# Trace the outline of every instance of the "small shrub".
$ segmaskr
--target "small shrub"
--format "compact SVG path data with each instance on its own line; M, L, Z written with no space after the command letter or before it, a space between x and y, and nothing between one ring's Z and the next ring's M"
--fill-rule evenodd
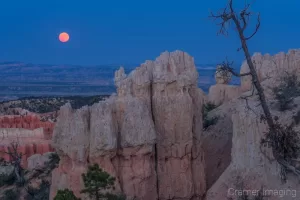
M298 125L300 122L300 110L296 113L297 114L293 116L293 119L296 125Z
M206 129L211 126L216 124L217 123L219 118L216 116L214 117L208 118L210 117L205 117L203 121L203 129Z
M236 198L230 197L229 196L228 200L263 200L268 196L264 196L263 192L263 188L260 189L257 193L253 194L251 190L249 190L245 189L244 185L244 181L241 176L237 176L234 184L234 188L242 192L241 195L239 192L236 196ZM251 195L251 199L250 197Z
M264 144L268 144L268 146L273 148L277 153L280 157L289 162L297 158L300 152L300 139L297 132L294 129L293 125L284 126L276 122L275 127L276 128L276 132L274 133L270 131L267 132L266 137L266 138L262 140L263 145Z
M71 105L73 109L78 109L82 107L87 105L90 106L104 99L104 96L99 96L100 95L96 96L75 96L71 98Z
M49 156L49 160L47 164L50 168L51 169L53 169L57 167L59 163L60 159L57 153L55 153L57 152L53 153Z
M95 165L89 166L87 173L83 174L82 173L82 177L84 182L84 189L80 192L83 193L88 194L90 198L92 198L96 200L104 199L111 200L123 200L127 199L123 196L120 196L108 193L104 193L104 192L114 188L115 178L111 176L106 172L101 169L98 164L93 164Z
M3 157L0 157L0 166L4 166L6 163L6 162Z
M3 200L17 200L19 196L17 191L14 189L8 189L10 190L6 190L4 193L4 197Z
M0 175L0 187L6 185L11 185L15 183L16 179L14 175L14 174L9 175L1 174Z
M291 106L292 103L294 98L298 96L300 96L300 82L298 79L296 74L294 73L292 74L287 74L281 78L280 83L280 84L272 89L273 94L279 105L279 109L280 111L284 111L292 108L294 106Z
M116 195L108 193L105 195L105 199L110 200L126 200L126 196L122 195Z
M297 174L300 173L296 167L295 169L295 160L297 160L300 152L300 139L299 134L294 128L294 124L288 125L281 125L277 120L274 125L274 127L275 131L273 132L269 129L265 136L266 137L261 140L261 145L271 148L275 159L278 161L281 166L281 179L284 184L286 181L286 173L289 172L293 172ZM296 170L292 171L288 168L293 168Z
M254 196L254 199L252 200L263 200L268 197L266 196L264 196L263 191L263 190L262 188L259 192L258 190L258 195Z
M205 112L207 113L213 110L218 107L218 106L213 103L209 102L205 104L204 105L204 109L203 107L204 111Z
M208 117L208 113L214 109L218 107L214 104L210 102L207 102L209 103L203 105L202 111L203 119L203 129L207 129L208 127L216 124L218 120L219 117L216 116L212 117Z
M58 190L58 191L55 197L54 196L54 200L80 200L80 198L78 198L74 195L73 191L72 191L68 189L63 189L65 190Z
M43 180L39 188L34 188L30 186L27 187L27 193L26 200L49 200L50 189L50 185L49 182Z

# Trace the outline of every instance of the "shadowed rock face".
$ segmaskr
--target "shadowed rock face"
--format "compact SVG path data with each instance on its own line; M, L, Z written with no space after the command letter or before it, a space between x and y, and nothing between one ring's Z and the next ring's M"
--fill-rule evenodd
M117 95L112 95L109 99L89 107L84 107L78 110L72 110L69 104L61 108L60 115L54 131L53 144L61 158L59 167L53 171L51 191L51 199L58 189L71 188L79 197L83 184L80 176L87 168L88 164L98 163L103 169L117 178L117 189L125 193L129 199L135 197L139 200L171 199L192 200L201 200L206 190L204 170L204 159L200 136L202 131L202 106L204 99L202 91L197 88L197 82L198 74L195 67L193 58L184 52L176 51L171 53L165 52L154 61L147 61L127 76L122 68L115 73L115 82L117 89Z
M266 199L275 200L283 199L288 200L296 199L299 194L300 187L298 178L289 172L287 179L287 183L282 183L280 177L280 166L274 159L270 148L260 147L261 140L266 132L268 128L266 124L260 120L258 116L263 113L261 108L255 106L258 102L251 98L248 102L253 111L247 109L244 102L238 99L234 104L235 106L235 110L232 114L232 126L233 136L232 141L231 160L230 164L224 172L208 191L206 198L208 200L216 200L232 198L236 200L238 194L233 192L241 189L238 183L240 178L244 185L244 190L249 190L254 191L259 190L263 187L264 191L268 191L271 193L265 193L270 196ZM280 112L275 110L270 110L274 116L280 116L280 123L285 124L290 124L293 115L293 111ZM295 99L295 103L299 106L300 98ZM249 194L249 199L254 199L254 194ZM298 125L294 128L299 131L300 130L300 126ZM281 190L280 194L277 193ZM284 195L283 192L287 192Z
M210 188L206 194L206 200L237 199L241 195L240 191L243 189L248 192L249 199L255 199L255 192L262 189L267 200L277 200L281 199L290 200L298 198L300 189L299 178L292 173L287 173L287 182L283 183L280 176L284 173L278 163L274 158L272 151L268 146L261 146L261 141L268 130L268 125L259 118L263 115L263 112L256 95L252 97L249 97L246 102L241 99L234 99L226 103L214 110L212 114L218 114L227 113L226 116L231 118L231 122L224 127L224 123L219 123L212 127L213 131L217 129L230 130L230 136L232 133L232 139L231 156L227 153L222 155L222 160L227 157L226 161L229 165L226 169L222 168L222 171L210 166L216 162L216 160L211 160L207 161L207 173L217 174L220 177L208 176L208 185ZM300 97L294 99L294 108L283 112L278 111L273 95L269 92L279 83L279 78L285 75L286 72L299 75L300 69L300 50L290 50L287 54L281 53L273 56L267 55L256 54L251 58L254 62L268 102L270 110L273 116L279 117L279 122L283 125L290 125L295 119L295 114L299 111ZM215 135L220 136L221 130L217 135L210 131L206 131L207 136L204 140L205 143L204 148L207 155L217 155L215 149L225 151L228 148L227 143L228 134L224 134L219 138L215 139ZM249 96L252 83L250 75L241 79L241 86L243 91L248 91L241 96ZM245 62L241 69L241 73L245 73L249 71L247 64ZM300 125L296 123L294 128L299 133ZM295 167L299 168L299 161L295 160ZM216 140L210 145L207 141ZM212 145L214 149L210 149ZM219 172L222 172L221 176Z

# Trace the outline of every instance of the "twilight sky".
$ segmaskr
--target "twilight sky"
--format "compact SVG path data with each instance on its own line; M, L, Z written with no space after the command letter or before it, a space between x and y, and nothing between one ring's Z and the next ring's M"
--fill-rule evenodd
M235 31L230 31L230 37L216 36L217 27L207 18L210 9L215 11L227 4L227 0L139 0L24 0L2 0L0 7L0 61L17 61L44 64L80 64L84 65L107 64L118 64L141 63L148 59L154 59L163 51L183 50L195 57L196 63L220 63L226 56L240 64L243 59L242 53L235 50L239 47ZM261 28L257 35L249 42L251 52L274 53L300 47L300 17L299 12L300 0L256 0L252 10L261 12ZM57 38L59 33L65 31L70 34L70 41L66 43L60 43ZM244 2L244 0L234 0L234 2Z

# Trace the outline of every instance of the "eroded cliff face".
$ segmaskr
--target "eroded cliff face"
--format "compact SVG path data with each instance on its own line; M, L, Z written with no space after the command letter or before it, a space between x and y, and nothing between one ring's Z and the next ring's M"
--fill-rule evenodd
M242 91L240 86L233 85L229 85L230 81L231 81L232 73L228 71L224 70L223 70L221 66L217 66L216 73L215 71L215 76L216 84L211 86L209 89L208 97L208 101L213 104L217 106L219 106L229 101L238 97L242 94Z
M72 110L69 104L61 108L59 117L54 131L53 144L61 158L59 167L53 171L51 190L52 199L58 189L69 188L73 190L76 195L80 196L80 191L83 187L81 175L87 168L88 164L98 163L102 168L117 178L117 190L126 194L129 199L135 197L139 200L171 199L178 200L201 200L206 190L204 167L204 159L201 141L202 125L202 106L204 99L202 91L197 86L198 74L195 67L193 58L184 52L176 51L171 53L165 52L154 61L147 61L127 76L122 68L115 73L115 82L117 89L117 95L113 95L105 101L77 110Z
M282 172L280 167L274 158L270 149L261 145L261 139L264 138L268 128L267 124L259 119L263 112L256 95L249 97L247 101L240 99L235 99L225 103L214 111L212 114L219 115L223 113L227 113L226 121L230 116L230 122L227 126L222 123L223 119L210 129L214 132L207 131L203 134L207 134L203 141L205 142L204 148L206 156L213 155L221 155L223 160L230 161L230 163L224 172L220 175L220 169L216 167L210 167L212 164L217 163L217 159L211 159L207 158L207 168L206 173L217 174L221 177L217 178L212 176L208 176L208 187L210 187L206 195L206 200L235 199L241 198L241 191L244 190L244 194L248 194L248 199L254 199L257 192L262 189L267 199L274 200L284 199L287 200L297 199L299 195L300 187L298 178L290 172L287 176L287 182L283 184L280 177ZM300 97L294 99L294 108L283 112L278 111L271 91L273 87L279 83L279 79L287 73L300 74L300 50L290 50L287 54L281 53L273 56L267 55L256 54L251 58L255 63L259 77L268 100L269 107L273 116L278 116L281 124L286 125L290 125L299 111ZM247 90L251 89L251 76L246 76L241 78L241 84L242 90L247 91L240 96L249 96L252 92ZM228 145L226 138L232 134L232 144L230 157L222 152L227 151ZM213 131L221 128L231 130L229 134L221 135L222 131L217 134ZM248 66L244 63L241 69L241 73L249 72ZM295 123L295 130L299 132L300 128L299 124ZM211 142L217 136L219 137L215 139L215 142ZM207 143L208 139L212 144Z
M287 183L282 183L280 177L281 169L277 162L274 159L271 151L269 148L260 146L263 137L267 130L267 125L258 118L262 112L261 108L256 106L258 102L253 99L248 100L248 105L254 110L250 110L245 106L245 102L241 100L237 100L235 103L235 110L232 114L233 133L231 155L231 163L224 172L208 191L207 194L207 200L216 200L232 198L234 199L238 199L241 190L250 191L247 196L251 199L255 198L255 194L250 192L261 190L263 187L263 190L270 200L277 200L281 199L290 200L297 198L299 195L300 187L299 182L297 177L290 173L287 178ZM288 111L283 113L272 109L272 114L275 116L280 116L281 124L289 124L291 121L295 111ZM294 101L297 105L300 103L300 99L299 98ZM298 124L295 129L299 131L300 126ZM241 182L245 186L241 189Z
M38 115L31 114L26 116L14 115L10 115L0 116L0 142L0 157L7 161L11 161L12 159L9 155L3 152L8 152L8 148L10 147L12 143L18 143L18 151L24 154L22 158L22 166L27 169L27 158L37 153L42 154L47 152L51 152L54 150L51 146L51 139L54 126L54 123L47 121L42 121Z
M229 101L223 101L222 105L210 112L209 116L218 116L218 122L204 131L203 145L206 161L207 187L209 188L206 195L206 200L241 199L241 191L248 195L248 199L255 199L255 193L262 189L264 193L267 197L264 199L276 200L283 199L288 200L297 199L299 195L300 187L298 178L290 172L287 177L287 183L282 183L280 176L282 170L274 158L270 149L266 147L261 147L261 139L264 138L268 128L267 124L259 119L263 112L256 95L251 98L251 76L243 76L241 79L241 86L240 91L245 93L240 93L239 96L248 96L247 101L239 98L234 98ZM281 124L286 125L296 122L295 130L300 131L300 124L293 120L299 111L300 97L294 99L294 108L283 112L279 112L272 93L272 88L280 83L279 79L287 73L300 74L300 50L290 50L287 54L280 53L273 56L267 55L256 54L251 58L254 62L263 88L268 101L269 107L273 116L278 116ZM209 93L209 101L218 100L223 96L227 96L219 88L229 86L218 84L210 88L214 89ZM248 65L244 62L241 68L241 73L245 73L249 71ZM299 163L295 166L299 168Z
M266 90L268 86L273 86L278 84L278 78L279 78L286 73L295 73L299 76L300 72L299 68L300 64L300 49L293 49L288 51L288 53L281 52L273 56L269 54L262 55L261 53L256 53L251 57L257 70L258 76L261 82L265 81ZM252 85L251 76L242 76L241 79L241 86L243 91L247 91L251 89ZM246 60L242 65L240 70L241 74L249 72L249 68ZM268 98L268 93L267 96Z

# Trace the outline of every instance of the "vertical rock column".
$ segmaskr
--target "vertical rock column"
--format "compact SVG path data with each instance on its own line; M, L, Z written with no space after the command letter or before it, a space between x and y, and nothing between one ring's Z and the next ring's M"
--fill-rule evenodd
M177 51L172 53L164 53L154 61L147 61L127 76L122 68L115 73L115 81L118 95L113 95L105 101L77 110L72 110L69 104L63 107L54 131L53 143L61 158L59 168L54 170L51 189L52 199L57 189L70 188L79 197L79 192L82 188L81 173L85 171L89 164L99 163L100 167L116 178L116 189L124 194L130 199L134 198L138 200L163 200L168 199L179 200L201 200L205 190L204 159L200 139L202 128L202 116L201 111L203 100L203 95L197 86L198 75L192 57L182 52Z
M155 154L154 147L156 136L151 111L151 79L152 75L151 66L145 63L126 76L123 67L115 73L115 81L118 94L105 101L91 107L91 126L90 161L99 163L100 166L117 178L118 189L130 199L134 198L146 200L157 200L155 163L154 160Z
M50 193L50 199L53 199L59 189L69 188L74 191L75 195L80 196L80 190L82 190L83 183L81 175L83 173L86 171L87 167L89 144L90 115L89 108L86 106L82 108L77 110L73 110L70 104L67 104L61 108L60 113L57 124L56 124L53 136L52 141L53 146L59 155L60 157L59 167L53 170L52 175L52 181Z
M194 65L193 58L183 52L178 51L171 53L164 53L155 61L153 73L152 100L153 111L157 138L157 162L158 184L159 200L172 199L182 199L186 200L193 199L201 199L205 191L205 180L203 152L201 148L201 143L199 139L202 130L202 116L201 112L202 100L200 94L197 89L197 82L198 74Z

